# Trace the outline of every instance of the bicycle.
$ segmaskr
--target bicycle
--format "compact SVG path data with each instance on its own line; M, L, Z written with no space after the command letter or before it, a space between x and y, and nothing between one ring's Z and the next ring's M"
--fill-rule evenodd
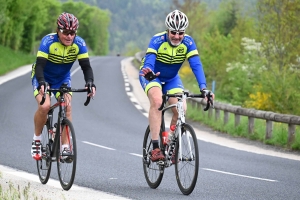
M66 106L64 94L71 92L85 92L90 93L92 90L90 86L86 89L76 89L69 87L64 83L59 89L49 88L48 90L48 85L46 83L44 95L40 104L42 106L46 98L47 90L51 97L51 92L59 92L59 96L56 103L50 106L47 116L47 120L43 128L41 136L42 136L42 156L41 160L37 160L37 168L40 181L42 184L46 184L49 179L51 171L52 162L57 162L57 167L59 179L61 185L64 190L69 190L72 186L75 178L77 157L77 153L76 140L74 128L71 121L67 119L66 114ZM67 139L70 150L70 152L61 151L61 147L62 135L63 131L66 135ZM56 108L59 108L57 122L53 126L53 113ZM87 106L90 101L90 97L88 96L84 105ZM53 131L56 127L56 133Z
M213 102L210 91L206 95L202 94L191 94L185 90L182 94L165 94L162 96L163 100L161 107L158 109L162 111L162 118L159 139L161 149L165 156L165 160L161 160L153 163L150 158L151 157L152 145L151 135L149 125L146 130L143 143L143 169L146 180L149 186L154 189L160 185L163 177L165 168L172 166L175 162L175 172L177 183L181 191L185 195L189 195L194 189L198 178L199 160L199 155L197 139L193 127L185 122L185 118L184 103L187 98L202 98L207 97L207 103L204 109L206 112L211 105L213 108ZM164 116L165 112L173 107L177 107L178 117L175 129L168 143L165 143L165 138L163 138L163 132L165 132L165 121ZM167 98L176 97L179 101L175 104L166 106ZM175 161L174 158L174 153L175 155Z

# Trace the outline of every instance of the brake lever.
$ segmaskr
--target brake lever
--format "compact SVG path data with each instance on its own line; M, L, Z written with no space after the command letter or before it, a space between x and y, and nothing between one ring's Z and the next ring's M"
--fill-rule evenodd
M48 87L48 83L46 82L45 81L44 92L42 99L40 103L40 105L43 105L45 101Z
M92 97L88 96L85 103L84 104L86 107L89 103L91 98ZM89 94L92 93L92 86L89 86L87 90L88 95Z
M214 104L212 99L210 98L212 97L211 92L208 92L207 96L206 94L207 100L207 104L205 108L204 107L204 111L207 111L210 107L211 105L213 109L214 108Z

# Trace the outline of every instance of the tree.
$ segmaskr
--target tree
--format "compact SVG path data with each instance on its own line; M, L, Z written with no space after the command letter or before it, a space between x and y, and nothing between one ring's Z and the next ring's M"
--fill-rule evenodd
M298 109L298 101L294 101L299 97L300 89L298 81L300 77L299 65L300 39L300 0L262 0L258 2L259 31L260 39L262 46L262 51L265 58L265 62L264 64L267 70L266 72L261 74L262 89L261 93L270 93L271 95L270 101L275 105L275 111L286 113L300 114L300 109Z

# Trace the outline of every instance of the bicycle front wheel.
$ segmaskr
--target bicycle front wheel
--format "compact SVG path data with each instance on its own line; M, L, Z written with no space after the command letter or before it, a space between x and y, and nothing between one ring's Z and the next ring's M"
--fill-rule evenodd
M188 124L184 124L182 128L181 147L179 147L179 142L177 139L177 143L175 149L175 169L176 179L179 187L181 191L184 195L189 195L194 190L197 180L198 176L199 164L199 157L198 144L197 140L196 135L192 127Z
M160 165L156 162L152 162L150 159L151 154L150 154L153 148L152 147L152 142L150 130L149 126L148 126L145 133L144 137L143 146L143 168L145 177L147 182L150 187L154 189L158 187L160 184L162 180L164 172L164 166L162 165Z
M75 178L76 168L77 155L76 142L75 132L72 124L68 119L64 119L61 124L60 131L61 133L65 133L67 137L67 143L69 146L69 150L68 154L64 153L61 148L57 151L57 167L59 178L61 185L64 190L68 190L71 188ZM60 141L62 141L61 139L60 137Z
M42 184L46 184L48 181L50 176L52 163L50 154L52 145L52 140L50 140L50 138L48 130L49 130L48 122L47 120L47 124L45 124L42 130L42 135L41 133L42 141L41 140L42 148L42 158L41 160L37 160L37 168L40 181Z

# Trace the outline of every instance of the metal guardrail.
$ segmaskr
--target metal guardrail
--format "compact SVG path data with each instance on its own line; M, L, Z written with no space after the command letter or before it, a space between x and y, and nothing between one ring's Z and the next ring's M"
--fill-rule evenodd
M286 114L282 114L266 111L244 108L240 106L234 106L234 105L217 102L215 100L214 105L214 109L210 108L208 112L208 117L213 117L213 110L215 112L214 116L216 121L220 119L220 111L224 111L224 118L223 120L224 124L227 124L229 120L229 115L230 113L234 114L235 122L235 128L240 124L240 116L244 116L248 117L248 134L253 134L254 130L255 119L261 119L266 121L266 126L265 139L271 139L273 130L273 122L277 122L284 123L288 125L288 140L287 144L289 148L295 138L295 131L296 125L300 125L300 116L290 115ZM205 99L187 99L192 105L194 109L199 109L199 112L204 112L203 109L206 104ZM137 52L135 55L136 60L140 62L146 52Z

